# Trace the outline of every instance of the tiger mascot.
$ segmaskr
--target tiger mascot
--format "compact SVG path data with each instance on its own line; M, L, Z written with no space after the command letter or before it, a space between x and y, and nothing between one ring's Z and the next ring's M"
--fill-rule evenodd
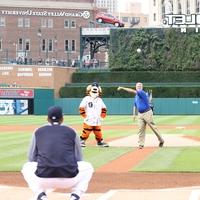
M86 147L85 141L89 138L90 133L93 131L98 146L103 147L109 147L109 145L103 141L103 139L101 129L101 119L106 117L106 114L107 110L105 105L101 97L102 93L102 89L101 88L97 82L95 82L90 85L87 86L86 91L86 95L82 100L80 104L79 109L80 115L84 118L83 129L82 133L80 137L81 145L81 147Z

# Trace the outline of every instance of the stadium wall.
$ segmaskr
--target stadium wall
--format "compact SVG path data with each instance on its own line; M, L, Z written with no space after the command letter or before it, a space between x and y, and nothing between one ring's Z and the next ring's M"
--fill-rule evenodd
M200 114L200 98L154 98L153 100L154 106L154 110L155 114L162 115L193 115ZM133 99L131 98L103 98L108 110L108 114L113 115L132 115L132 111ZM62 107L65 114L72 115L78 115L79 113L79 105L82 99L83 98L58 98L60 99L55 99L55 104L60 106Z
M76 71L76 69L71 67L50 66L32 65L13 65L1 64L0 67L0 84L1 88L2 86L14 88L43 88L54 89L54 95L55 97L59 97L59 89L67 83L71 83L71 79L72 73Z

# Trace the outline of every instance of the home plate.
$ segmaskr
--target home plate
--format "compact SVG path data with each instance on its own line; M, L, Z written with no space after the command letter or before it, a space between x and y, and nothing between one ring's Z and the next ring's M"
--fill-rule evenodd
M198 141L184 137L184 135L170 134L163 134L162 136L164 140L165 141L164 146L169 147L173 147L196 146L200 146L200 141ZM138 147L138 135L134 134L133 135L119 139L114 140L110 142L109 143L110 146L114 146L129 147ZM147 147L157 147L159 143L158 139L157 139L156 135L152 134L146 134L145 145Z

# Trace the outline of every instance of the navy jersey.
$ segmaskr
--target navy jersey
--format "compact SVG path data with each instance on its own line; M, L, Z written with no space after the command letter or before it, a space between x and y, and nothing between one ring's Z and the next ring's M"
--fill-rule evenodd
M77 145L79 149L80 143L76 140L77 136L74 130L69 127L57 124L52 125L46 125L36 130L33 137L31 149L29 153L29 160L37 162L38 164L36 172L36 176L49 178L54 177L65 177L69 178L74 177L78 174L78 168L77 161L82 160L80 152L77 157Z

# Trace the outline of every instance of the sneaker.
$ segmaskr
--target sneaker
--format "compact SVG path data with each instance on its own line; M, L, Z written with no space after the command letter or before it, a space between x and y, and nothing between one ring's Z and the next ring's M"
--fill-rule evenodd
M97 142L97 144L98 146L103 147L109 147L109 145L102 140L103 141Z
M45 192L43 192L39 194L37 198L37 200L47 200L47 197Z
M80 142L81 147L86 147L85 142L85 140L81 139Z
M142 149L144 148L144 145L138 145L140 146L137 148Z
M70 199L71 200L80 200L80 197L76 194L72 193Z
M159 147L162 148L164 144L164 141L163 141L159 143Z

